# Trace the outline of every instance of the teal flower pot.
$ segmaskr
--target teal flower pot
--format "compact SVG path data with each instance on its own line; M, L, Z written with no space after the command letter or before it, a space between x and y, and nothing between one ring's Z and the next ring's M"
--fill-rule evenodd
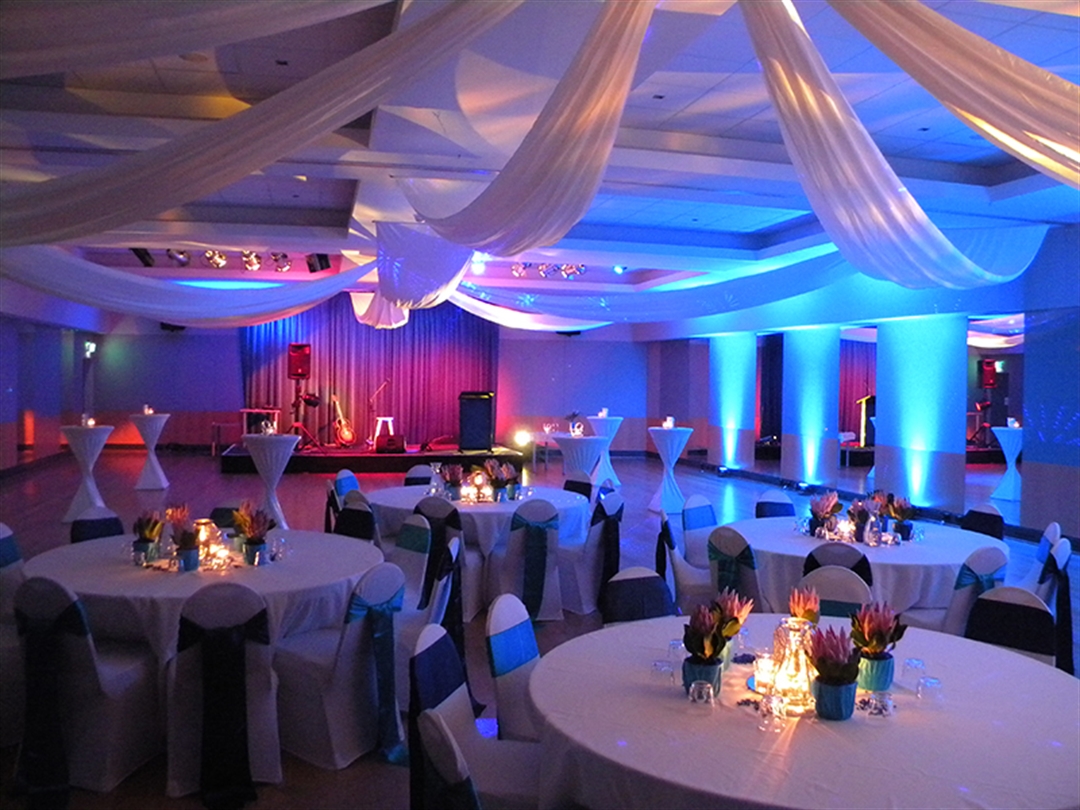
M198 570L199 566L199 548L192 549L181 549L176 552L180 571L187 572Z
M907 521L896 521L894 528L895 528L895 533L899 536L902 541L911 541L912 524Z
M867 691L879 692L888 690L893 683L895 663L892 654L886 653L882 657L874 658L864 656L860 658L859 667L858 687Z
M722 663L718 661L711 663L695 663L690 656L682 662L682 675L684 688L688 694L690 686L694 681L706 681L712 685L714 696L718 697L720 692L722 673Z
M149 541L135 540L132 545L133 559L140 564L144 564L153 562L159 558L159 547L157 542Z
M448 486L447 489L451 501L461 501L461 486Z
M849 719L854 711L857 686L856 682L845 684L831 684L823 683L819 680L815 680L813 690L815 698L815 708L818 717L824 720L840 721Z
M264 543L256 544L246 543L244 546L244 558L246 563L253 566L257 564L257 558L260 552L265 552L268 546Z

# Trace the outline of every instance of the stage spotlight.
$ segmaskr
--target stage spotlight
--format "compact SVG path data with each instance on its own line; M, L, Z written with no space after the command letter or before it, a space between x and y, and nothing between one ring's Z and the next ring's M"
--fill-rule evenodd
M270 255L277 272L288 272L291 268L291 261L288 254L283 252L272 252Z
M183 250L179 251L171 249L167 249L166 252L167 257L178 267L185 267L189 265L190 261L190 256L188 252Z
M254 272L259 270L262 265L262 258L257 252L249 251L242 251L243 267L245 271Z
M223 269L227 263L227 257L223 252L215 250L207 250L203 255L204 264L214 269Z
M319 396L315 394L307 393L301 396L301 398L304 404L309 407L318 407L321 401Z
M142 248L130 248L131 252L136 256L144 267L152 267L155 265L155 261L149 250Z
M627 267L619 265L613 266L613 272L617 275L621 275L625 273Z

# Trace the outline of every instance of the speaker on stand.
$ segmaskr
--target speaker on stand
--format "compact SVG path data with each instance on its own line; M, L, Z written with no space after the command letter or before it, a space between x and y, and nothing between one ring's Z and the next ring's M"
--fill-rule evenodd
M459 449L463 451L468 450L481 450L490 451L494 442L494 392L462 392L459 396Z

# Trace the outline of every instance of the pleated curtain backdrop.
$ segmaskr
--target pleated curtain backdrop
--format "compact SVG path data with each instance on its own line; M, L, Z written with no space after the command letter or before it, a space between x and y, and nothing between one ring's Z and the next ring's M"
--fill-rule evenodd
M861 408L857 400L876 393L876 343L847 340L840 340L840 359L839 430L859 433Z
M311 346L311 378L302 381L302 391L320 396L320 406L301 408L301 422L322 442L334 441L332 395L336 395L361 442L373 433L375 416L394 416L395 433L404 435L409 443L417 444L443 436L458 437L458 395L463 391L495 391L498 357L498 327L446 303L432 309L412 311L409 324L395 330L375 330L357 321L348 295L340 295L297 316L242 329L242 362L246 402L251 407L281 407L283 432L292 424L291 405L295 397L295 382L288 378L287 356L289 343L305 343ZM375 397L373 411L368 403L385 380L388 385Z

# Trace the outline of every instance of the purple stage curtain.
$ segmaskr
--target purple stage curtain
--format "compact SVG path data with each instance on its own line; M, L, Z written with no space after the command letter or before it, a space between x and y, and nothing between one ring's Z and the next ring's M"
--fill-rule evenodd
M288 379L287 356L289 343L306 343L311 345L311 377L301 382L302 391L320 396L321 405L301 408L301 421L322 443L334 442L334 411L330 395L338 395L344 413L358 435L358 445L373 434L375 416L393 416L395 432L414 445L443 436L458 437L458 396L463 391L495 391L498 357L498 327L448 304L412 312L409 323L398 330L374 330L357 322L348 295L339 295L320 305L294 317L242 329L242 364L246 401L249 407L281 407L283 432L292 424L291 405L295 398L295 381ZM385 380L389 382L378 395L374 395Z
M839 430L859 433L860 421L860 406L856 400L876 393L876 343L841 339L840 348L840 395Z

